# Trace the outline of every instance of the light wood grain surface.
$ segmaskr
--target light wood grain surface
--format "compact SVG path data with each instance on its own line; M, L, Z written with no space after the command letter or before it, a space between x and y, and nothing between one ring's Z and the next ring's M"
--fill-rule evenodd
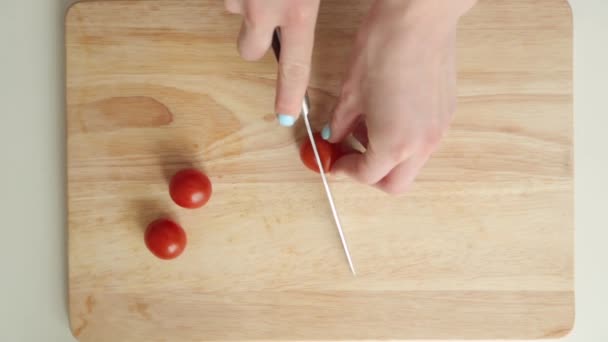
M392 197L343 178L329 177L359 276L350 275L318 175L307 170L298 159L298 143L305 137L302 124L291 130L278 127L273 111L276 64L270 52L261 62L243 62L234 48L240 18L226 14L220 0L83 2L72 7L66 16L70 321L74 335L83 341L317 340L443 338L535 338L564 336L571 328L574 320L573 273L572 92L572 27L570 9L565 1L484 0L462 21L459 31L459 105L452 129L409 193L401 197ZM323 0L319 19L310 88L314 126L320 128L334 103L356 28L371 1ZM167 178L184 166L201 167L214 183L214 196L205 208L195 211L178 208L168 196ZM189 239L185 253L174 261L155 259L143 243L145 224L166 214L183 224Z

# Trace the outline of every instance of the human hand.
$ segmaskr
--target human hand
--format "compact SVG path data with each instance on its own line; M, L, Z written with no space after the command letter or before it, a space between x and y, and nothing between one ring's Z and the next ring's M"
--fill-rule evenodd
M247 60L257 60L264 56L270 46L273 33L276 27L281 27L281 55L278 72L275 105L275 109L279 123L283 126L292 126L300 113L304 96L309 82L311 59L314 42L314 33L320 0L225 0L226 9L232 13L240 14L244 17L238 40L238 49L241 56Z
M344 173L365 184L373 185L386 192L396 194L405 192L436 148L447 129L455 111L456 101L455 36L458 19L474 4L474 0L445 1L441 0L377 0L359 31L355 44L353 58L330 122L322 131L322 136L332 142L339 142L351 133L366 147L365 152L348 154L335 161L332 172Z

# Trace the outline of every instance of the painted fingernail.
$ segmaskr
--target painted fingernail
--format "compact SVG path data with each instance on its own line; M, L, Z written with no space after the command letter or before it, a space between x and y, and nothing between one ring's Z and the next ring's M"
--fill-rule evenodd
M330 124L326 124L323 128L321 132L321 136L324 140L328 140L331 136L331 129L329 125Z
M294 125L295 121L295 118L292 116L285 114L278 114L277 116L279 124L282 126L286 127L290 127Z

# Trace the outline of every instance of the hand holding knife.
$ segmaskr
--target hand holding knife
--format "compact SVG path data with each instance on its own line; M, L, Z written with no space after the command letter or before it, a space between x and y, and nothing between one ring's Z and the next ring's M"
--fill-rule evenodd
M310 111L310 105L308 93L306 93L303 101L301 114L303 117L307 131L321 176L323 184L330 206L334 220L338 230L343 248L351 271L354 276L356 274L342 227L335 205L331 191L325 174L314 138L308 115ZM272 47L277 61L279 61L281 49L280 32L278 28L273 32Z

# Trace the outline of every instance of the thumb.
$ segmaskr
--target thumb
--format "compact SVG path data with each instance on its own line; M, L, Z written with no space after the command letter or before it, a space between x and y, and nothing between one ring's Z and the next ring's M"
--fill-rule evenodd
M343 97L340 98L335 108L330 122L323 127L321 134L324 139L334 143L340 142L345 139L354 129L359 122L361 115L361 111L353 99L356 98L351 96L347 99Z

